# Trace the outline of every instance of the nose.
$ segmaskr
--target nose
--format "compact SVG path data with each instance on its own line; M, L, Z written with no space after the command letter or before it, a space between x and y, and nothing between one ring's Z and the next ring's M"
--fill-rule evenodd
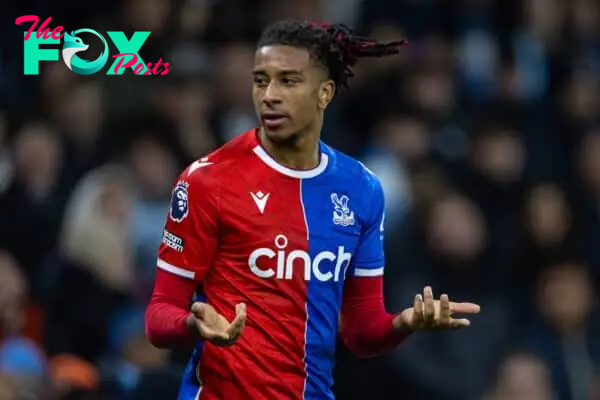
M272 82L270 82L266 88L264 92L263 98L263 102L267 105L271 106L269 105L277 104L281 103L281 99L280 92L278 88L276 83Z

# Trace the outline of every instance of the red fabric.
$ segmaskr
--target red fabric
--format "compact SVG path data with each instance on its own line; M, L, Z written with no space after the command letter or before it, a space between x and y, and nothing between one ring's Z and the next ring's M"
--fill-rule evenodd
M173 273L199 282L204 280L206 274L213 261L217 251L220 232L218 221L219 215L219 199L218 190L214 186L214 176L206 173L206 169L200 162L196 162L181 173L173 190L173 196L170 213L165 222L164 237L159 247L158 256L159 267L164 268L165 262ZM180 204L184 207L179 209Z
M145 324L146 334L150 342L155 346L168 348L193 345L198 338L186 327L186 321L189 314L190 301L197 287L197 282L157 269L154 290L145 314Z
M342 338L347 347L357 356L363 358L376 356L394 348L403 342L409 334L394 332L393 323L395 316L386 312L383 297L383 277L354 277L347 280L344 285L344 292L341 316L341 332Z

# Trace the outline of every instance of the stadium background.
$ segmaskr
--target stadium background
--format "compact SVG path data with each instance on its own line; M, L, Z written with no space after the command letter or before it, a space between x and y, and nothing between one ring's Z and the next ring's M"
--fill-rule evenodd
M345 22L378 39L408 38L412 43L398 57L362 61L348 91L340 95L328 111L323 137L328 143L365 161L382 179L388 201L386 297L390 310L402 310L426 283L457 298L479 302L483 310L467 331L416 335L390 355L367 361L356 361L340 346L335 388L340 399L575 400L598 399L600 352L597 309L600 263L600 3L593 0L366 0L132 0L92 1L3 1L0 84L0 301L0 399L172 399L188 352L154 350L143 337L143 310L152 286L155 258L173 180L180 168L255 124L250 94L254 41L267 22L281 18L301 18ZM23 29L14 25L16 17L28 14L53 17L50 27L61 25L70 29L153 31L140 52L145 62L168 61L173 69L165 76L103 75L78 76L60 62L43 62L40 76L23 76ZM92 46L86 54L92 60L100 52Z

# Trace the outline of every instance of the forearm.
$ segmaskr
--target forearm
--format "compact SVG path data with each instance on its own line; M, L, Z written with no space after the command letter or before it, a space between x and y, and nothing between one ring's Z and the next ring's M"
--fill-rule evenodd
M383 277L371 277L369 278L351 278L346 282L344 290L344 300L341 317L341 331L343 340L347 347L356 355L360 357L373 357L390 350L402 343L410 333L394 330L393 323L395 316L386 312L383 297Z
M153 294L146 310L145 321L146 334L149 340L153 345L163 348L192 346L199 338L193 327L188 320L190 316L189 304L196 288L196 283L161 270L157 270L156 279Z

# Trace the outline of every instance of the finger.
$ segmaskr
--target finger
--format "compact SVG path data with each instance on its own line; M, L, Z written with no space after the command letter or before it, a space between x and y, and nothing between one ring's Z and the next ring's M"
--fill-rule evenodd
M460 319L451 319L449 323L449 327L453 329L458 329L465 328L469 326L470 326L470 321L467 319L462 318Z
M424 314L425 321L430 322L434 321L435 317L435 306L432 288L428 285L424 290L424 310L425 316Z
M236 315L243 313L245 314L246 312L246 304L244 303L238 303L235 308L236 312Z
M417 294L415 297L413 308L413 321L416 323L420 323L423 321L424 317L424 306L423 299L421 294Z
M451 314L450 303L449 298L447 294L442 294L440 297L440 323L445 325L449 323L451 319Z
M451 302L450 306L451 310L450 309L451 313L456 314L476 314L480 312L480 306L476 304L467 302L458 303L456 302Z
M244 303L236 304L236 317L228 327L225 333L231 339L235 339L239 337L245 325L246 315L246 306Z

